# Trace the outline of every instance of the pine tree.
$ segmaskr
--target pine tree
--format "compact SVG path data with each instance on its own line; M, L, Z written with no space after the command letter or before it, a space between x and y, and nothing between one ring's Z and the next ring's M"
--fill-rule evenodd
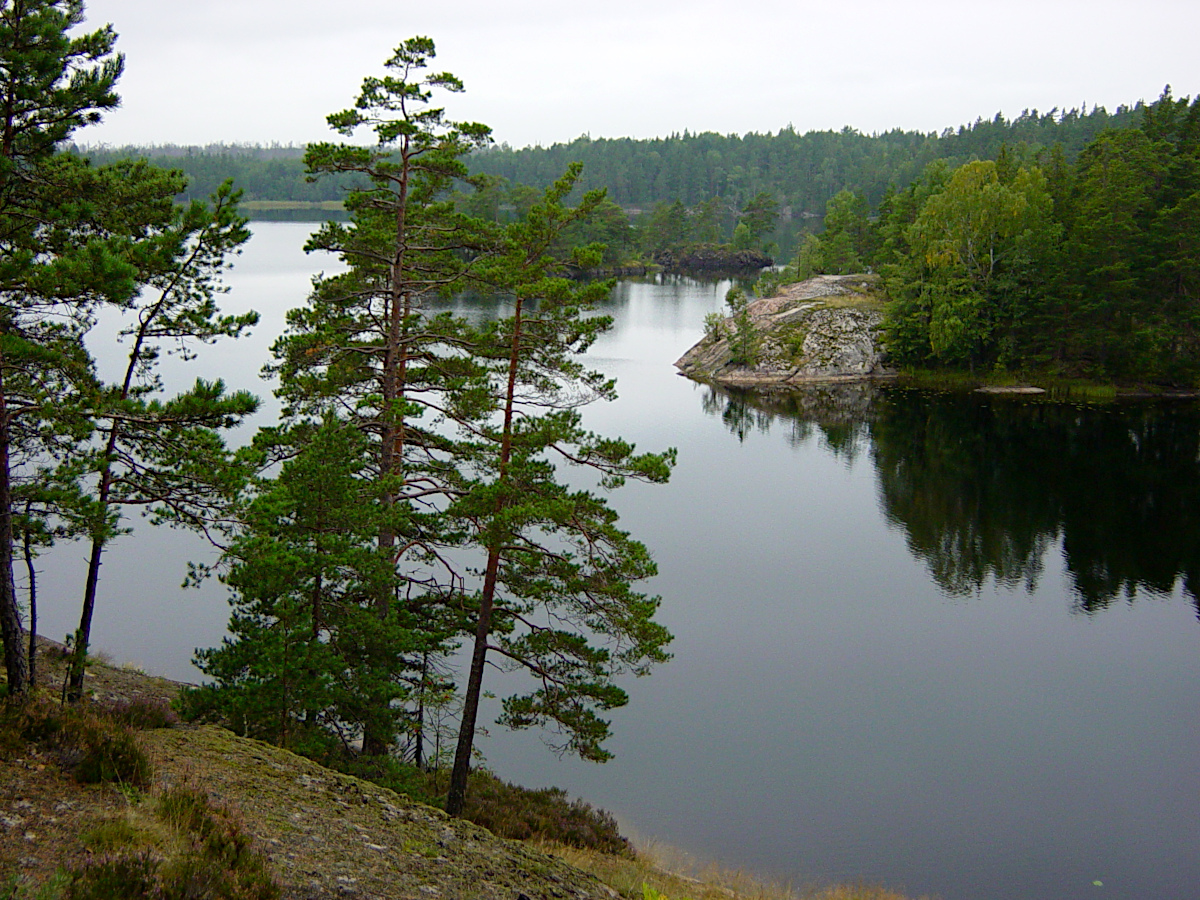
M559 748L599 762L611 756L602 746L609 726L598 713L623 705L628 697L613 681L620 672L646 673L652 664L665 660L670 634L652 619L660 601L637 592L630 586L656 573L646 548L617 527L617 515L600 495L567 487L557 474L557 464L582 466L598 472L603 486L613 488L628 478L665 482L675 454L639 454L624 440L599 437L583 429L578 408L589 401L614 398L616 385L584 367L577 357L612 323L609 318L586 315L611 289L611 284L575 284L562 276L564 260L554 254L563 231L602 201L602 193L590 193L575 211L562 206L580 173L576 164L525 217L505 230L502 248L481 276L514 299L513 315L486 325L472 351L491 361L493 415L475 427L471 440L460 449L474 481L449 512L468 522L473 542L485 556L474 601L474 640L458 742L446 806L451 815L462 814L485 666L490 654L508 666L530 672L539 686L530 693L504 699L502 723L514 728L553 725L565 738ZM589 253L577 249L571 262L587 267Z
M444 652L449 630L434 627L435 615L426 613L420 604L392 604L383 618L375 610L375 597L397 590L399 577L389 555L378 547L377 535L389 510L381 504L368 440L353 426L329 414L309 436L296 456L284 463L277 477L263 482L243 515L243 525L225 555L227 569L221 580L232 589L230 634L221 647L197 653L197 666L217 682L191 694L187 702L194 712L218 712L244 734L301 749L322 749L332 733L347 742L368 733L393 735L408 730L403 703L411 692L404 675L418 668L424 655Z
M257 408L257 399L247 392L226 393L223 383L198 380L191 389L163 401L156 396L162 388L154 367L164 350L190 358L196 344L237 337L258 320L257 314L221 315L216 302L228 257L250 238L245 219L237 211L238 195L227 182L212 199L212 207L199 201L170 209L169 219L144 237L138 252L140 293L124 311L132 323L120 333L131 344L122 381L101 391L91 417L101 428L100 445L88 454L95 484L86 513L91 544L79 628L75 631L67 697L74 702L82 696L85 664L97 593L102 553L119 533L120 507L139 507L156 521L206 531L222 516L239 488L241 474L232 464L219 432L235 425ZM143 190L151 177L167 178L172 194L184 185L181 175L133 163L130 179Z
M13 575L14 541L14 453L21 440L18 430L31 434L46 427L38 421L52 417L66 419L76 406L61 389L90 376L90 364L78 338L87 327L90 307L101 300L130 297L134 290L134 267L124 261L94 222L89 202L103 183L80 162L62 158L55 151L76 129L94 122L118 101L113 89L123 62L112 50L115 36L109 26L87 34L71 34L84 20L80 0L16 0L0 4L0 635L3 639L9 693L23 693L28 681L28 662Z
M431 106L435 90L461 92L463 84L449 73L425 74L435 54L433 41L419 37L404 42L387 62L388 76L365 79L354 108L327 117L330 124L346 136L365 126L375 132L376 146L317 144L309 147L305 159L312 176L349 172L358 182L346 200L350 223L328 223L309 240L308 249L336 252L350 266L347 272L316 282L307 305L289 313L289 331L274 347L287 419L292 427L276 434L282 445L305 437L305 424L334 410L369 437L379 503L390 513L379 518L378 549L402 576L397 584L376 595L373 605L381 622L390 619L405 598L452 589L461 577L443 553L456 539L441 534L446 523L437 510L453 496L457 474L446 458L445 437L430 421L448 413L459 402L477 403L469 391L475 364L452 348L462 340L463 322L428 313L429 296L468 286L470 273L465 258L484 247L492 227L457 210L451 193L456 179L467 179L464 156L490 139L483 125L449 122L442 108ZM369 730L363 739L366 752L383 753L393 735Z

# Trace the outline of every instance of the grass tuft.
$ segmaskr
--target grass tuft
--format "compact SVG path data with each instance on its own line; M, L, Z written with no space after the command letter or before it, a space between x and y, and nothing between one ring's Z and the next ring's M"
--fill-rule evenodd
M863 885L847 885L801 888L762 879L741 870L733 870L698 860L690 855L658 843L650 843L624 858L588 850L542 842L539 848L595 876L628 900L769 900L909 900L903 895L883 887Z
M115 898L138 900L276 900L280 892L239 819L231 812L210 802L206 795L184 788L173 788L152 801L154 816L171 836L165 838L126 820L116 820L103 824L84 838L92 848L106 854L72 873L72 879L64 900L95 900Z
M150 783L151 769L149 759L139 746L130 727L112 718L101 708L86 704L63 707L44 697L28 699L22 698L9 701L0 710L0 754L12 757L32 744L55 754L80 783L119 783L142 787Z

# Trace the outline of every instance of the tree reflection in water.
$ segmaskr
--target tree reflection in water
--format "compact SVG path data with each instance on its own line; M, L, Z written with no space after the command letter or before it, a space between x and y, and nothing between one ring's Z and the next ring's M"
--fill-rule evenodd
M1200 404L1193 401L1132 401L1090 406L1051 401L851 384L772 394L711 389L704 400L705 412L720 417L741 442L752 432L768 432L775 423L786 426L786 439L799 445L816 437L831 452L850 463L867 448L875 465L883 515L905 534L909 551L925 562L937 586L953 596L978 592L989 580L1014 588L1035 588L1051 548L1060 544L1079 610L1091 614L1123 599L1132 602L1138 592L1169 596L1179 584L1200 613Z

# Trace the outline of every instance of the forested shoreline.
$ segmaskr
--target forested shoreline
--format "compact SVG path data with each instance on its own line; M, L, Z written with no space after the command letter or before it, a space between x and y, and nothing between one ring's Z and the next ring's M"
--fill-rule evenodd
M572 161L584 164L578 191L605 188L611 201L629 211L650 211L657 203L680 201L690 208L716 196L737 208L765 190L794 216L821 214L827 201L841 189L849 189L878 205L890 185L905 187L935 158L956 165L975 159L994 159L1002 147L1023 144L1035 149L1061 145L1070 160L1103 130L1134 127L1145 104L1139 101L1110 113L1103 107L1047 111L1028 110L1009 120L1002 113L935 133L899 130L869 135L848 126L839 131L796 132L790 126L772 134L722 135L704 131L651 139L582 137L547 147L514 148L504 145L477 149L468 160L470 171L503 179L508 189L546 189ZM81 145L75 149L100 164L132 156L186 172L193 196L206 197L229 177L245 192L245 201L337 201L343 198L347 183L337 178L307 181L303 165L304 147L212 144L204 146L169 145L112 147Z
M83 150L69 141L116 106L123 63L111 25L86 33L80 0L28 0L0 5L0 283L0 632L4 653L3 751L75 728L71 759L118 750L138 763L125 726L83 717L91 636L105 551L130 535L132 513L203 536L220 551L217 564L192 567L190 580L219 579L232 607L227 639L194 657L209 683L184 694L180 712L389 783L432 779L435 802L463 817L482 713L497 668L529 677L503 683L497 724L543 732L551 749L599 763L609 759L610 713L628 703L627 684L669 660L670 633L656 618L663 599L639 589L658 572L650 549L623 529L610 493L627 482L666 483L677 461L675 448L643 449L584 427L583 406L616 398L616 383L584 355L613 322L600 311L614 284L579 275L636 261L792 257L787 244L823 214L823 233L806 233L789 267L760 281L761 294L807 274L878 270L888 291L887 348L902 366L993 372L1026 371L1195 385L1200 374L1200 103L1165 94L1150 105L999 117L933 136L912 132L677 136L653 141L589 140L522 151L493 147L487 126L448 119L438 98L464 89L452 74L427 70L436 53L428 37L404 40L345 108L325 118L337 139L295 147ZM222 312L223 275L250 234L242 202L341 203L343 218L315 224L304 249L332 253L344 267L294 298L265 370L283 409L241 448L228 435L258 409L259 399L213 376L171 393L159 371L163 358L241 336L259 317ZM58 703L35 670L39 554L76 540L89 560ZM101 318L116 322L125 362L114 379L101 375L88 342ZM503 300L495 317L445 311L438 303L475 293ZM754 342L739 335L738 360L751 364ZM750 299L732 291L731 311L742 315ZM89 862L73 879L107 877Z
M1071 161L1061 148L1003 147L995 160L975 160L957 167L935 160L906 190L891 190L875 208L860 194L843 190L827 204L824 233L807 236L794 263L783 273L767 276L760 290L768 292L782 281L872 269L882 274L888 295L886 344L894 362L907 367L990 373L1033 371L1055 376L1193 386L1200 375L1200 100L1174 99L1169 90L1143 110L1138 127L1102 132Z
M906 188L935 159L953 167L975 159L994 159L1004 147L1024 147L1036 152L1058 145L1070 161L1103 130L1134 127L1146 105L1139 101L1110 113L1103 107L1025 111L1011 120L1001 114L934 133L899 130L870 135L852 129L798 133L789 126L773 134L720 135L706 131L651 139L581 137L554 146L514 149L506 145L475 148L466 163L479 178L473 185L459 184L457 203L471 213L502 221L518 218L571 162L584 164L574 197L593 189L605 189L608 200L586 238L605 242L607 265L645 264L667 248L677 257L698 247L727 246L733 251L751 249L779 258L792 256L803 233L818 228L826 203L841 190L850 190L877 207L890 189ZM261 216L271 204L317 205L339 203L354 184L348 174L311 181L305 174L302 147L211 144L206 146L75 147L99 165L130 157L144 158L160 167L182 169L189 181L181 199L204 198L230 177L244 193L244 201ZM768 198L775 212L768 228L751 238L736 231L751 206Z

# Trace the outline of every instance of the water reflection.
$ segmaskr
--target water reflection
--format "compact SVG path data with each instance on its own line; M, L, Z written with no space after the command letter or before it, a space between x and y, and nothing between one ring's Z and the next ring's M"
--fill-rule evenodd
M852 463L869 444L869 426L880 391L867 383L818 384L803 390L770 391L709 387L702 397L702 407L705 413L721 418L730 432L742 443L752 433L769 434L776 425L782 426L784 439L792 446L800 446L814 438L834 456Z
M891 526L903 531L910 552L925 563L939 588L956 597L980 592L989 581L1032 592L1042 576L1050 548L1060 546L1078 610L1090 614L1138 594L1171 595L1178 585L1200 611L1200 404L1184 401L1143 401L1093 406L859 385L836 385L778 394L710 389L702 401L705 413L719 417L740 442L752 433L784 427L788 441L799 444L816 438L833 453L851 461L868 448L877 476L881 510Z

